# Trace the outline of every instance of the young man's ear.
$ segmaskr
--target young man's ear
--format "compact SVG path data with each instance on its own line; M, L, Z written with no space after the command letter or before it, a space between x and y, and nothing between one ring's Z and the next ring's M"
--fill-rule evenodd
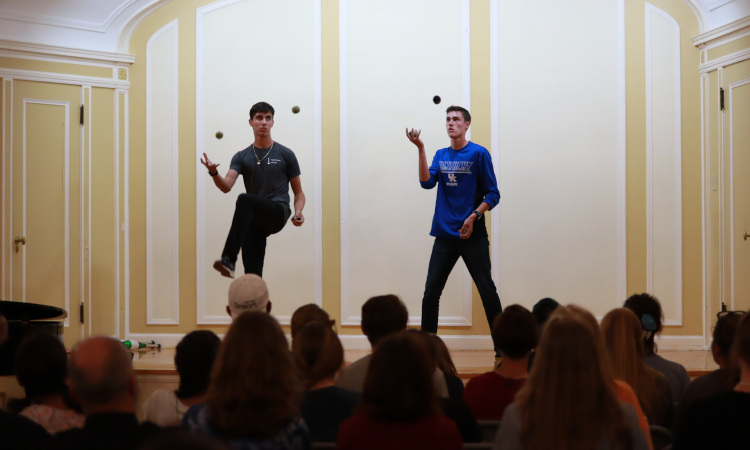
M232 317L231 311L229 306L227 304L226 309L226 311L229 316Z

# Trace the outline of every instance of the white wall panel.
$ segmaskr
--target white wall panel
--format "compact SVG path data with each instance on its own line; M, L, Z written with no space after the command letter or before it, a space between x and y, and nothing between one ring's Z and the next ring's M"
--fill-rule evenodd
M380 1L340 0L341 127L342 324L358 324L362 304L371 296L392 293L401 296L410 311L410 324L419 325L421 318L421 304L433 240L429 233L435 205L436 189L428 191L421 189L418 178L418 152L405 136L405 127L420 128L430 164L437 149L451 145L445 129L445 108L453 104L470 108L469 1L443 0ZM448 281L441 300L439 325L471 325L471 282L466 280L464 263L459 260ZM439 106L431 100L437 94L443 99Z
M147 324L179 324L179 254L178 169L178 23L176 19L156 32L147 42L147 145L146 149L147 185Z
M268 238L263 276L268 285L275 316L286 323L295 309L303 304L323 301L320 277L320 155L320 101L320 54L320 2L304 0L276 2L224 0L197 9L197 201L198 323L229 323L225 310L230 279L221 277L211 266L220 257L231 223L237 196L245 190L241 176L229 195L222 194L214 185L198 158L205 151L213 161L220 163L219 171L225 175L233 155L253 143L253 133L248 123L250 106L262 100L270 103L276 111L272 138L295 152L300 165L302 185L308 201L304 210L306 221L300 229L288 223L282 231ZM240 253L236 268L237 277L244 273ZM213 137L218 130L224 133L222 141ZM301 112L295 115L291 110L294 105L300 106Z
M497 58L492 74L496 81L493 122L494 147L501 199L497 212L493 216L493 236L495 275L503 305L519 303L530 307L542 297L552 297L563 303L581 304L599 317L621 303L625 296L624 137L624 9L622 2L603 2L596 0L572 0L564 2L544 2L542 15L537 2L505 2L491 10L498 16L491 21L498 27L490 34L497 40L493 45Z
M665 323L669 325L682 325L682 198L681 167L680 32L678 23L666 12L646 2L646 49L647 193L647 290L660 299L665 316Z

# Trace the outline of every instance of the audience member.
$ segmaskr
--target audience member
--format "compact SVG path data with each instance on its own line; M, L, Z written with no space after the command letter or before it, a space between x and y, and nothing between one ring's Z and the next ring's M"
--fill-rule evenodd
M459 377L455 365L452 360L450 353L444 341L438 336L434 334L430 334L433 344L437 352L437 366L443 374L448 388L449 398L456 400L462 400L464 389L463 381Z
M626 382L636 393L650 424L671 428L673 419L673 404L671 390L669 383L664 375L645 364L641 324L633 312L624 308L618 308L609 312L603 319L601 326L603 332L608 358L612 368L614 378Z
M600 364L602 373L607 377L614 389L616 394L620 401L630 405L635 411L638 418L638 423L648 442L649 448L653 447L648 420L645 415L636 394L633 390L626 382L614 379L611 366L606 355L604 339L597 319L586 309L576 305L567 305L567 311L573 319L584 325L594 339L596 350L595 358Z
M467 404L460 399L444 398L438 397L439 405L445 416L453 421L457 426L463 442L470 443L481 442L483 437L477 421ZM408 333L412 333L418 336L425 351L431 368L437 368L439 359L438 350L434 340L435 335L429 333L421 330L408 330Z
M38 446L50 437L49 433L41 426L25 417L0 409L0 438L2 443L3 449L10 450L26 450ZM8 340L8 326L7 321L4 316L0 315L0 345L2 345Z
M335 442L340 424L351 416L361 400L361 394L335 386L335 377L343 366L344 352L340 340L327 323L314 321L309 323L296 332L293 342L293 350L298 368L304 376L305 389L300 408L302 417L307 424L312 442Z
M177 391L169 391L162 389L156 390L143 406L145 420L150 421L164 427L169 426L179 426L186 411L195 404L205 402L206 394L208 387L212 368L220 347L221 341L216 334L208 330L196 330L186 335L177 345L174 360L177 371L180 377L180 383Z
M265 282L262 278L255 274L246 274L233 281L230 285L228 293L228 304L226 308L227 313L234 319L244 312L253 311L261 311L270 313L272 305L269 299L269 293Z
M378 342L371 359L365 381L361 412L347 420L340 427L336 448L340 450L355 449L359 450L380 449L394 450L424 448L445 450L450 449L463 449L460 433L455 423L441 414L433 380L434 370L422 340L416 333L403 332L397 333Z
M532 307L532 314L536 322L539 334L540 336L544 326L556 309L560 306L558 302L551 298L547 297L540 300Z
M600 354L595 340L587 326L574 318L566 307L560 307L552 316L546 325L539 344L537 360L527 382L516 397L516 401L506 409L495 443L493 448L506 450L539 448L565 450L623 449L648 450L649 444L638 424L638 419L632 406L620 402L606 373L601 362L594 357Z
M17 349L15 357L15 371L18 382L24 389L26 394L24 409L19 413L40 425L51 434L70 429L83 427L85 419L78 406L73 403L66 383L67 377L67 356L65 348L58 338L46 332L37 332L26 338Z
M673 450L704 449L738 450L748 448L747 424L750 423L750 320L749 315L744 315L739 323L733 346L733 353L737 360L741 373L740 381L732 391L721 393L711 398L696 401L688 410L677 434Z
M506 407L512 403L516 394L524 384L529 376L528 367L528 360L532 350L536 347L538 340L537 326L534 316L526 309L519 305L511 305L503 310L501 314L496 317L492 330L492 336L495 348L499 348L504 356L503 363L493 371L472 378L467 384L463 399L468 404L476 418L482 420L501 420Z
M408 311L402 301L396 295L384 295L371 298L362 306L362 314L361 329L368 339L374 353L379 341L391 334L405 330L408 322ZM364 383L372 355L368 355L352 363L341 372L337 378L336 385L342 388L363 393ZM439 397L449 397L446 381L442 373L436 368L434 379Z
M659 301L652 295L645 293L641 294L634 294L625 301L624 307L634 312L642 324L646 365L662 373L669 381L672 392L673 401L679 403L685 390L690 382L689 376L686 370L682 365L665 359L657 354L658 349L654 340L656 335L662 331L662 321L663 313Z
M313 322L320 322L333 329L335 322L336 321L331 319L328 313L316 304L306 304L296 309L291 318L291 329L292 341L294 341L294 337L306 324Z
M188 410L183 419L183 425L197 434L215 437L227 442L230 448L247 449L273 449L296 450L310 448L309 434L304 422L299 416L299 405L301 388L284 333L276 320L266 312L252 311L236 316L223 341L213 369L206 402L195 405Z
M737 326L740 321L741 315L734 313L720 316L713 331L713 338L711 346L712 356L719 369L695 379L689 384L680 401L677 428L688 409L694 402L714 396L732 389L736 383L735 370L729 369L733 343L736 333Z
M555 300L547 297L540 300L536 303L532 309L532 315L534 316L537 326L538 335L540 336L547 321L554 311L559 307L559 303ZM528 366L528 371L530 371L536 354L533 350L529 357Z
M69 361L69 380L73 396L81 405L86 416L84 428L72 429L58 433L48 442L46 448L58 450L71 449L81 450L96 449L126 450L135 448L146 439L158 433L160 428L149 421L139 425L135 413L137 392L135 379L131 362L131 355L119 341L108 337L99 336L84 340L74 348Z
M138 450L230 450L222 442L216 439L203 436L197 436L182 428L173 428L166 430L155 437L148 440L138 447Z

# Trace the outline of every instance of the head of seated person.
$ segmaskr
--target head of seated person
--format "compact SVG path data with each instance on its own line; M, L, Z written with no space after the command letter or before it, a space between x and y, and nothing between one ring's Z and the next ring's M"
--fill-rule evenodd
M197 330L187 334L176 346L174 362L180 378L179 388L174 393L184 403L194 404L205 400L205 395L209 385L212 369L220 347L221 341L217 335L209 330Z
M536 351L536 360L528 380L516 396L516 403L505 412L504 421L508 420L509 413L520 418L520 441L525 448L557 448L561 449L598 448L603 439L612 443L623 444L622 448L632 448L634 436L629 430L624 411L618 399L602 358L602 351L593 330L599 328L592 316L593 324L588 323L590 314L582 314L582 308L559 306L546 324ZM574 434L569 430L578 430ZM498 435L498 439L507 437Z
M398 332L379 341L372 356L364 385L362 404L362 410L377 419L400 422L408 422L424 416L438 414L440 410L433 380L436 364L436 360L425 344L425 337L419 336L419 332Z
M541 334L543 328L549 318L559 305L557 301L551 298L547 297L537 302L532 309L532 313L536 322L539 334Z
M326 323L315 321L303 326L297 333L292 345L295 361L299 370L304 376L304 384L306 389L313 390L334 385L336 374L342 369L344 358L344 351L341 343L337 335Z
M408 312L406 307L397 295L383 295L370 298L362 307L362 315L361 328L363 332L367 337L373 349L375 349L380 341L389 335L405 330L408 322Z
M741 315L737 314L727 314L719 317L713 331L711 347L712 356L720 369L729 369L733 346L737 328L741 319Z
M294 342L295 337L300 330L306 325L312 322L320 322L332 329L335 324L335 320L331 319L328 313L316 304L307 304L298 308L293 314L291 318L291 328L292 342Z
M452 360L449 349L443 340L438 335L427 333L436 351L437 361L437 366L442 372L446 376L458 377L458 373L454 363Z
M18 403L15 409L32 418L38 413L47 414L40 411L34 411L34 405L65 411L76 410L80 413L80 406L73 402L67 385L68 361L66 351L62 343L57 337L45 332L37 332L26 338L17 349L14 364L16 377L19 383L25 390L26 398ZM58 431L45 426L50 433Z
M226 308L227 313L233 320L242 313L252 311L260 311L270 313L272 307L266 283L262 278L255 274L246 274L233 281L230 285L228 293L228 304Z
M131 355L119 341L108 337L96 336L83 341L74 348L70 356L69 365L69 381L74 398L80 403L86 415L101 413L116 412L134 413L135 409L137 389L131 362Z
M293 362L284 333L276 320L269 314L259 311L241 313L235 318L224 339L214 365L205 405L196 405L188 411L183 422L195 432L210 434L215 431L232 439L271 439L285 433L290 439L304 431L304 426L298 419L298 406L302 389Z
M624 307L632 311L640 321L643 331L643 338L645 355L650 355L655 354L658 350L655 340L655 336L662 331L663 327L662 323L663 313L660 303L657 298L650 294L646 293L636 294L629 297L624 303Z
M673 407L673 402L668 382L665 377L655 370L648 367L644 359L645 354L643 340L642 325L639 319L631 310L624 308L616 308L605 315L601 324L607 356L614 378L625 382L633 388L646 415L652 425L671 427L671 411Z
M528 360L532 351L537 345L539 337L535 318L527 309L520 305L510 305L495 319L492 329L492 337L495 348L499 349L503 356L503 363L497 368L496 372L509 375L513 378L523 378L528 376Z

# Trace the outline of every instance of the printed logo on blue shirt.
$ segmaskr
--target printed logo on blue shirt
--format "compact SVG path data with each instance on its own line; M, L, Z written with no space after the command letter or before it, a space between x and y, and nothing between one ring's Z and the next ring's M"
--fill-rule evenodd
M440 171L444 173L462 173L471 174L471 167L474 162L466 161L439 161Z
M446 175L448 176L448 182L445 184L448 186L456 186L458 185L457 181L457 177L454 173L450 173Z

